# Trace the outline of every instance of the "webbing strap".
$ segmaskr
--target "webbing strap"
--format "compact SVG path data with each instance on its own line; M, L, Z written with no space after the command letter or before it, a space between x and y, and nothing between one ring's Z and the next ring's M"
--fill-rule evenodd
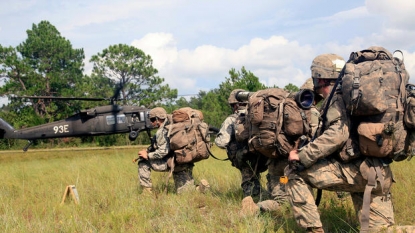
M354 72L354 75L352 87L351 100L353 101L359 97L360 89L359 91L360 85L360 70L356 68Z
M406 93L405 84L402 76L402 72L398 66L397 64L396 67L397 72L399 74L400 80L399 94L397 100L397 111L403 111L403 104L401 103L404 103L404 98L406 95Z
M300 110L300 114L302 119L303 125L304 130L305 128L305 132L309 133L310 132L310 128L308 123L306 114L305 113L301 108Z
M368 175L368 184L366 185L363 197L363 202L360 220L361 220L361 228L360 232L368 232L369 228L369 220L370 210L371 194L372 190L376 187L376 172L374 167L370 167L370 169Z
M280 133L283 121L283 112L285 100L281 102L278 107L278 116L279 118L276 129L276 138L278 138L279 134Z
M167 160L167 164L170 168L170 170L167 177L166 176L165 186L164 193L167 194L168 186L169 179L170 179L174 170L175 165L174 158L175 157L171 157Z
M369 168L368 179L368 184L366 185L363 197L363 201L361 217L361 231L359 232L367 232L369 229L370 207L371 199L371 193L373 189L377 187L377 182L378 180L381 186L382 192L383 193L385 193L384 188L384 178L382 174L381 167L383 166L379 159L373 159L370 161L374 164Z

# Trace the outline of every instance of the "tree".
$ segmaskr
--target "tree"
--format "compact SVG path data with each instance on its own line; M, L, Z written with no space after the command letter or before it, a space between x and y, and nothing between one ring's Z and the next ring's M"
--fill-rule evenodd
M91 108L97 106L106 105L110 104L110 98L114 96L116 89L115 90L116 83L114 80L99 76L93 74L90 76L84 76L83 81L78 87L83 94L85 98L100 98L107 99L99 102L93 101L82 101L81 103L82 109Z
M135 47L122 44L117 45L113 45L92 57L90 61L93 62L93 75L104 77L117 81L121 85L120 98L126 103L135 103L149 107L154 106L164 101L177 98L177 89L170 89L169 84L163 85L164 79L156 75L158 72L152 65L153 62L150 56L145 54L143 51Z
M225 81L220 84L219 87L214 89L207 92L200 92L198 97L192 97L187 104L194 108L198 108L203 111L204 115L204 119L211 125L219 128L223 120L232 112L227 100L232 90L237 89L243 89L247 91L255 91L266 88L252 72L246 70L243 66L240 71L236 71L233 67L229 72L230 77L225 77Z
M73 96L78 94L76 86L80 83L82 78L84 53L82 49L73 49L71 43L63 37L57 29L47 21L41 21L38 25L32 24L32 30L27 30L27 39L15 48L11 47L4 47L0 46L0 76L6 84L0 88L0 95L9 97L26 95L33 96ZM47 121L53 121L64 117L73 112L75 107L73 103L69 104L61 101L47 100L28 100L30 103L17 99L10 99L9 107L11 112L24 112L27 114L34 114ZM27 120L34 117L28 116ZM25 123L31 125L30 121Z
M225 81L220 84L218 90L215 91L218 97L218 101L217 102L220 109L217 113L219 117L220 122L224 120L231 112L228 102L228 98L232 90L237 89L242 89L248 91L254 92L258 90L265 89L266 87L264 84L260 83L258 78L251 72L246 70L243 66L240 71L236 71L233 67L229 72L230 77L225 79Z
M295 92L299 91L299 88L296 86L290 83L288 84L284 87L284 90L291 92Z

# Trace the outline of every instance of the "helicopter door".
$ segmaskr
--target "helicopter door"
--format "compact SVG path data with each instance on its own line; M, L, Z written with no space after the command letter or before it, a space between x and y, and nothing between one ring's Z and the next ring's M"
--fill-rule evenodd
M126 114L119 114L115 115L109 115L105 116L106 123L105 130L111 132L125 131L128 129L127 126L127 122L128 124L127 117L124 115Z

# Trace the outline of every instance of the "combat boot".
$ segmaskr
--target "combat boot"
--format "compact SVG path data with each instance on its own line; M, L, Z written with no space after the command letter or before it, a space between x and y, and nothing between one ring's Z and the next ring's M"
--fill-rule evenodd
M377 232L395 233L414 233L415 231L415 226L411 225L405 225L401 226L391 226L386 228L386 230L380 231ZM376 232L374 231L369 231L372 232Z
M268 212L281 210L280 205L277 201L273 200L264 200L266 201L259 202L258 205L261 211Z
M250 196L246 196L242 201L242 209L240 213L241 216L253 216L259 214L260 210L257 204L254 202L252 197Z
M309 227L306 229L306 233L324 233L324 229L321 227Z
M196 188L197 191L201 193L205 193L210 190L210 185L207 180L203 179L200 182L200 183Z

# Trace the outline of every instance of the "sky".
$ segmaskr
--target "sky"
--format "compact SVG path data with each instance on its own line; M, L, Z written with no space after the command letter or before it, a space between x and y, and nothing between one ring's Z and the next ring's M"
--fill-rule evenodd
M347 60L351 52L359 51L372 46L381 46L391 51L402 50L406 67L411 77L410 82L415 83L415 13L415 1L403 0L352 0L344 1L322 0L151 0L73 0L69 1L49 0L1 0L0 5L0 45L15 47L27 39L26 30L31 30L33 25L45 20L55 26L62 36L71 42L74 49L83 48L85 53L85 73L89 74L93 68L88 59L110 46L121 43L134 46L142 50L153 59L153 65L169 86L178 90L178 94L184 96L198 94L200 90L207 91L218 87L229 75L229 70L234 69L240 71L242 67L251 72L265 85L283 87L290 83L300 87L310 75L310 65L315 56L325 53L335 53Z

